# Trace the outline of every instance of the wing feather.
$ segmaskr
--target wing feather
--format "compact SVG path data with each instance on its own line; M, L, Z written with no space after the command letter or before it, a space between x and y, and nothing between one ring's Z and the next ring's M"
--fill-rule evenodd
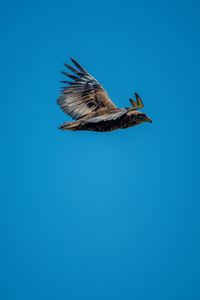
M68 74L70 73L62 72L62 73L70 78L75 81L61 81L70 85L62 88L65 89L61 91L61 95L57 101L58 104L64 112L71 116L73 119L77 120L84 117L93 112L97 112L104 108L111 108L115 109L117 107L113 103L108 96L106 92L96 79L89 74L78 62L71 58L72 61L78 70L71 66L67 64L64 65L77 75Z
M106 121L115 120L125 114L126 114L127 110L128 109L123 108L121 109L116 109L107 113L103 113L103 114L87 120L87 121L84 122L91 123L97 123L102 121Z

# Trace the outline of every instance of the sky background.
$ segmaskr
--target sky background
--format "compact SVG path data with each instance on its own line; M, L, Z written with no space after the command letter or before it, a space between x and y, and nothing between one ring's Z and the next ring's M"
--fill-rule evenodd
M199 97L200 43L199 37L200 21L200 1L170 1L103 1L12 1L1 1L0 14L1 45L0 50L1 147L0 236L0 300L64 299L75 300L123 299L127 300L158 299L200 299L200 254L199 131L199 119L200 101ZM57 126L71 119L63 113L56 103L59 94L60 80L64 79L60 71L65 69L63 62L70 63L69 57L74 58L102 84L115 104L120 107L130 106L128 99L137 91L144 103L144 112L154 120L152 124L147 123L134 127L109 133L83 132L70 132L58 130Z

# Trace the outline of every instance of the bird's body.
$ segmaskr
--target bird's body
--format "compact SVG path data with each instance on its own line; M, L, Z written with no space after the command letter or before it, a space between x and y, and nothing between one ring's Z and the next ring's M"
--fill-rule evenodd
M64 123L59 129L76 131L85 130L104 132L118 129L122 129L134 126L144 122L152 122L150 118L143 113L136 110L143 107L143 104L139 96L135 93L137 104L134 100L130 99L133 107L123 108L118 108L114 105L101 85L85 70L74 60L72 59L73 62L78 69L78 70L66 64L65 65L77 75L61 72L75 81L74 82L62 81L63 83L67 83L70 85L62 88L65 90L63 90L57 102L64 112L71 116L76 121Z
M59 128L61 129L65 129L74 131L81 130L86 130L102 132L113 131L117 129L123 129L134 126L140 124L133 118L132 117L131 112L128 112L128 111L123 114L115 119L105 120L98 120L98 122L94 122L94 121L95 116L91 117L92 118L88 120L84 118L77 121L65 123ZM108 111L106 115L109 115ZM93 121L89 121L92 120L94 120Z

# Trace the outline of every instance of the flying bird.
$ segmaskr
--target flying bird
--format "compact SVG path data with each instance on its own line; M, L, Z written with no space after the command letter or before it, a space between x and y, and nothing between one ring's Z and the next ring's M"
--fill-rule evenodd
M67 64L64 64L68 69L74 73L74 74L64 72L60 72L68 77L73 81L60 81L63 83L69 85L62 87L61 94L57 101L57 103L65 113L72 117L75 121L63 123L59 128L63 130L70 130L75 131L86 130L102 132L112 131L118 129L122 129L134 126L146 122L153 122L145 113L137 110L145 107L137 93L135 93L136 101L129 99L133 107L119 108L115 106L115 105L108 96L106 92L99 82L93 77L77 62L72 57L71 59L76 68L73 67Z

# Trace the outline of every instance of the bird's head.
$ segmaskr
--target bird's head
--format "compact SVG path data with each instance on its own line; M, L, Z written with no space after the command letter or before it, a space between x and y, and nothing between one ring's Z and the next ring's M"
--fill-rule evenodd
M152 121L145 113L138 111L137 111L135 115L137 122L141 123L146 122L152 123Z
M136 103L133 99L129 99L131 103L133 106L133 108L129 108L128 111L128 115L131 116L132 121L134 121L136 125L144 122L148 122L152 123L152 121L147 115L140 111L137 110L140 109L144 107L144 106L141 99L137 93L135 93L136 101Z
M136 124L134 125L142 124L140 123L147 122L152 123L152 120L144 113L140 111L137 111L131 108L128 113L128 114L133 122Z

